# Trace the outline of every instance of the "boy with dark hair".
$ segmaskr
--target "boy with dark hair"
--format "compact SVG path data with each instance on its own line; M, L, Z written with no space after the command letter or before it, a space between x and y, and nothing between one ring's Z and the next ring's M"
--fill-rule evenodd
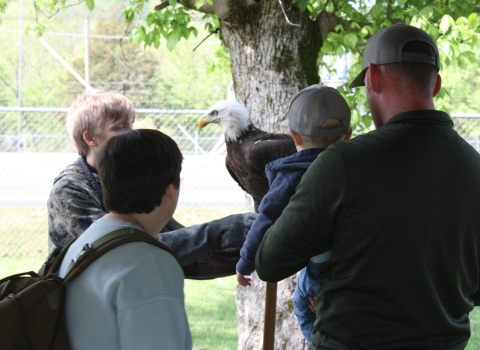
M160 347L166 349L191 350L192 341L184 305L183 283L184 277L180 266L174 256L166 251L145 242L131 242L115 248L99 258L66 287L65 313L67 330L72 349L155 349ZM169 137L156 130L134 130L125 134L112 137L98 154L98 170L104 192L107 214L97 220L70 246L60 268L59 275L64 276L72 259L80 253L85 246L120 228L137 228L155 237L164 225L171 219L178 201L182 155L174 141Z
M241 258L237 265L237 282L244 287L250 285L250 279L245 275L250 275L255 269L255 257L256 251L266 231L281 214L288 203L304 173L319 154L332 144L336 142L349 139L352 132L350 125L351 113L347 103L336 89L322 85L312 85L298 93L292 100L287 115L287 119L281 124L289 127L289 131L294 139L298 152L290 156L276 160L266 165L266 173L269 180L270 187L269 191L262 200L259 207L259 215L254 223L240 252ZM299 274L294 295L294 310L305 338L310 342L310 336L316 316L311 310L309 297L318 295L321 287L318 280L319 269L322 263L328 259L330 255L329 246L323 254L311 258L307 266ZM300 237L302 232L297 232Z

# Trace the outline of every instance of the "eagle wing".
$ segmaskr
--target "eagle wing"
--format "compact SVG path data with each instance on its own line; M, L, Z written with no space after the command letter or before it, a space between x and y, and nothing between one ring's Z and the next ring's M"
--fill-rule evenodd
M226 166L233 179L239 184L241 188L247 192L253 197L255 204L255 209L257 209L260 202L269 189L268 179L265 173L265 166L276 159L288 156L296 152L296 148L293 139L290 135L261 132L248 136L234 143L227 144L227 149Z

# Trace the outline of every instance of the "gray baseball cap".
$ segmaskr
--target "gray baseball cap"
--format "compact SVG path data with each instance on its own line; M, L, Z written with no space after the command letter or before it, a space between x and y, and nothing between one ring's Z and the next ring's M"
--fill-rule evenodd
M300 135L315 138L329 136L344 135L348 133L350 127L351 113L347 103L341 94L335 89L331 87L319 84L315 84L299 92L292 100L290 104L286 119L280 124L289 127L294 131ZM332 117L337 118L342 122L343 126L338 128L326 129L322 129L321 126L325 120Z
M440 64L438 48L434 39L426 32L418 28L404 24L397 24L381 29L368 39L364 50L362 64L362 71L353 81L349 87L351 88L359 86L364 86L364 77L369 64L379 65L397 62L417 62L430 64L436 67L438 72L440 68ZM404 45L413 41L420 41L429 44L436 51L436 56L432 56L418 53L402 52Z

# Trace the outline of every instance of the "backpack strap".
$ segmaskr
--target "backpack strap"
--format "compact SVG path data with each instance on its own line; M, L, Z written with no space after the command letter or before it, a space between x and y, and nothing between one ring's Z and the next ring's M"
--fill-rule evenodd
M50 253L37 274L42 277L47 275L50 273L56 273L59 269L62 262L70 246L78 237L66 244L63 248L55 247L53 251Z
M169 247L158 241L152 236L141 230L133 228L122 228L103 236L97 240L90 244L86 244L80 252L72 260L67 270L64 280L65 284L77 277L80 273L94 261L98 258L112 249L124 244L134 242L145 242L156 246L169 252L179 262L175 254ZM61 253L64 253L63 248Z

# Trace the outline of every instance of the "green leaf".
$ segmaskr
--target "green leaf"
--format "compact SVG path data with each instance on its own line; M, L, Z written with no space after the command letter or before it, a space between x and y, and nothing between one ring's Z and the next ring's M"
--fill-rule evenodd
M350 47L354 49L357 43L358 39L357 35L354 33L349 33L344 36L343 41L345 45Z
M383 12L385 8L382 2L379 2L371 8L370 13L373 19L374 18L378 18L382 12Z
M424 8L420 11L420 14L424 16L424 17L429 19L433 17L434 13L432 6L428 6Z
M339 48L338 46L335 52L338 56L343 56L345 54L345 50L343 46L339 46Z
M187 40L188 39L190 34L190 30L186 27L185 26L180 28L182 36Z
M452 17L448 15L444 15L440 23L440 30L444 33L446 33L449 29L449 28L453 26L455 22L454 21Z
M308 1L309 0L299 0L298 3L298 5L301 11L305 11L307 7Z
M468 22L469 26L475 30L478 26L478 18L476 14L475 13L471 13L468 18Z
M155 49L158 49L160 45L160 42L159 37L156 37L154 41L153 45Z
M93 10L95 5L94 0L87 0L85 1L87 6L90 11L92 11Z
M135 16L134 9L131 7L127 7L123 12L125 19L127 23L131 23Z
M169 0L169 3L171 7L175 8L176 4L177 6L177 1L175 0Z
M154 32L154 31L152 31L148 33L145 38L145 45L150 46L153 44L156 38L156 36Z
M156 21L157 17L155 14L156 13L151 12L147 15L146 20L146 22L148 26L151 26Z
M178 32L172 31L167 36L167 48L171 51L173 50L181 38Z
M144 27L145 26L141 26L137 28L132 32L132 40L133 44L137 45L141 43L145 39L146 35L146 31Z

